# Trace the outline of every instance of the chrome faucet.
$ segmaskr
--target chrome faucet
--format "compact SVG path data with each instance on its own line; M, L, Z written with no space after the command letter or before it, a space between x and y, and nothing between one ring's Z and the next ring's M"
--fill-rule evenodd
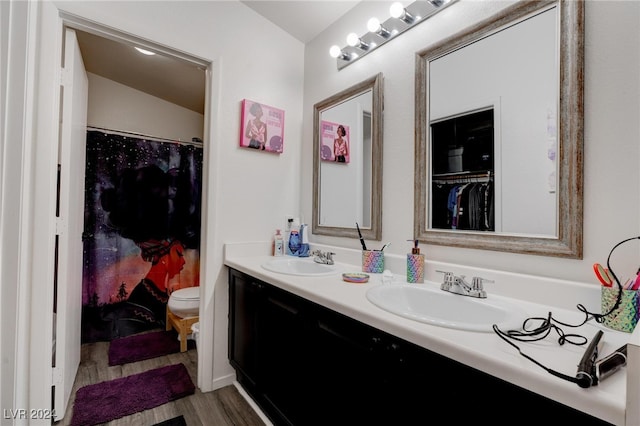
M334 264L334 261L332 257L335 253L331 252L323 252L320 250L313 250L310 254L314 256L314 261L317 263L332 265Z
M455 294L479 298L486 298L487 296L483 286L483 282L494 282L494 281L485 279L480 277L473 277L471 284L467 283L464 275L456 276L451 272L441 271L436 271L444 274L443 282L441 285L441 289Z

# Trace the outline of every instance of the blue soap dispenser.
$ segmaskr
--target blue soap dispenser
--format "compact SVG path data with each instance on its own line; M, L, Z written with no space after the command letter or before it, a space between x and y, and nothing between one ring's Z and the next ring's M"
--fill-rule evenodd
M294 220L289 233L287 245L287 255L296 256L298 255L299 250L301 246L300 226L299 219L294 219Z

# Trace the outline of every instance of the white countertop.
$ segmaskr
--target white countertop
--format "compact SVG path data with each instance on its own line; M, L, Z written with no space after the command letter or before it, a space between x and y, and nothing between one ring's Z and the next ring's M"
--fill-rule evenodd
M262 254L267 252L260 243L257 249L248 249L245 243L226 245L224 263L228 266L381 330L546 397L617 425L625 425L625 415L627 380L626 367L595 386L584 389L573 383L557 378L519 354L516 350L493 333L473 332L441 327L406 319L378 308L367 300L365 294L368 289L381 283L381 274L372 274L368 283L362 284L347 283L341 279L341 272L361 272L360 264L336 263L337 274L331 276L315 277L286 275L265 270L261 265L274 257ZM576 368L586 347L567 344L560 346L557 340L557 333L553 332L540 342L515 342L523 352L549 368L572 377L576 375ZM604 331L602 354L608 354L631 340L632 334L612 330L591 321L584 326L577 328L562 327L565 332L581 334L590 340L599 328ZM546 317L550 311L554 318L569 324L580 324L585 316L576 309L571 310L511 298L510 302L517 303L529 316ZM425 281L424 286L440 286L435 281ZM488 298L493 294L488 290Z

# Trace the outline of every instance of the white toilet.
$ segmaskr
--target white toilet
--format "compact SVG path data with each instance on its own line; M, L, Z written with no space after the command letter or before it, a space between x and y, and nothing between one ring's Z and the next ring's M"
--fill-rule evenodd
M175 315L181 318L197 317L199 313L200 286L195 286L194 287L182 288L171 293L168 303L169 310Z

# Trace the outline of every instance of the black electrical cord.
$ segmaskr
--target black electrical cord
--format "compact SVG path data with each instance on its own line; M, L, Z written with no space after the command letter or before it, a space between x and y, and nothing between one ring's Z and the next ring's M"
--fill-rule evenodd
M574 383L578 383L578 378L574 377L558 372L547 367L542 364L533 358L524 353L516 344L509 340L509 337L514 338L503 332L494 324L493 328L497 335L506 342L517 350L519 353L521 355L535 364L542 368L549 373L555 376L560 378ZM514 340L520 340L519 338Z
M567 334L556 324L574 328L580 327L592 319L599 323L603 321L605 317L614 312L618 307L621 301L623 291L623 287L610 265L611 256L616 248L625 243L636 239L640 239L640 236L630 238L626 239L616 244L611 250L607 258L607 266L618 287L618 293L615 304L605 313L594 313L590 312L581 304L577 304L577 309L585 314L585 319L581 323L576 325L564 323L553 318L551 311L546 318L538 317L533 317L525 319L522 326L522 330L511 330L503 331L494 323L493 328L494 332L503 340L515 348L522 356L544 369L551 374L558 377L575 383L579 383L578 379L553 370L543 365L534 359L522 352L520 348L510 340L526 342L538 341L547 337L553 329L559 336L558 343L561 345L568 343L580 346L585 345L588 341L587 337L577 334ZM540 324L531 328L531 323L535 321L540 321Z

